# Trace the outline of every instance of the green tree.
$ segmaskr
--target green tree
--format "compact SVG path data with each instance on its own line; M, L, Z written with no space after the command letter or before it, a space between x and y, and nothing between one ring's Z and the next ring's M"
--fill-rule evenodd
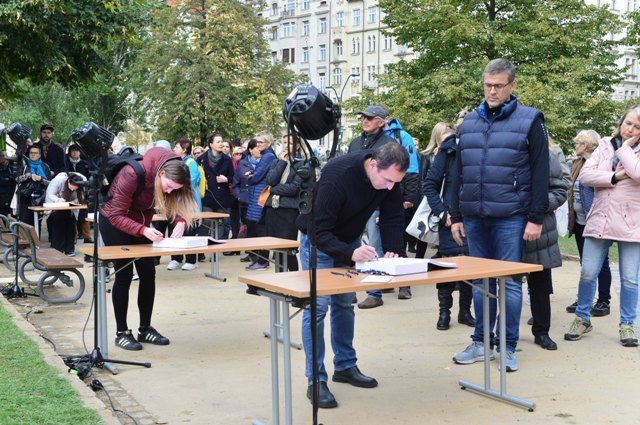
M202 142L209 133L218 132L228 137L245 137L258 130L268 128L274 130L282 119L278 117L283 100L293 82L293 74L280 65L271 66L266 41L262 35L264 22L249 5L233 0L186 0L158 10L146 44L142 49L132 75L137 78L140 89L137 104L149 109L151 124L163 138L174 139L185 136L198 137Z
M93 77L109 66L109 60L104 58L102 54L114 39L122 40L135 36L135 30L146 20L147 0L94 0L90 2L83 0L3 0L0 4L0 99L11 99L22 93L25 87L20 81L25 79L34 85L52 82L58 82L65 86L71 86L81 82L91 81Z
M619 104L611 100L612 86L621 79L621 73L615 63L617 41L611 40L610 31L619 32L624 28L620 19L606 9L584 4L583 0L381 0L380 4L386 14L384 20L399 43L406 44L419 54L413 62L401 62L391 68L389 75L380 78L389 91L385 94L386 102L412 133L424 140L429 136L432 126L439 121L453 122L460 109L476 107L483 98L481 77L485 64L492 59L504 56L516 65L517 96L522 103L542 110L551 133L567 144L579 129L592 128L604 134L608 133Z

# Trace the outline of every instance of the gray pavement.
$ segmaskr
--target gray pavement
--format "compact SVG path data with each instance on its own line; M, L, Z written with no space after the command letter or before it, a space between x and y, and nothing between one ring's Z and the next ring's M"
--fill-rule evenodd
M560 345L557 352L548 352L536 346L526 322L530 315L528 305L523 306L520 343L518 349L519 371L508 375L508 390L512 395L534 401L537 407L534 413L461 390L456 382L464 379L480 384L483 377L482 363L464 366L452 364L451 356L467 346L472 328L453 323L449 331L436 331L437 309L436 287L430 286L414 287L412 300L398 300L396 294L384 294L385 306L371 310L356 310L356 345L361 371L377 378L380 384L376 389L359 389L343 384L329 383L339 403L338 409L320 410L319 422L325 424L422 424L426 423L521 424L628 424L640 422L640 411L635 407L640 394L639 376L640 352L637 348L623 348L617 340L618 298L613 288L612 315L593 319L594 330L579 342L565 342L562 337L573 317L563 309L575 299L579 268L576 261L565 261L564 266L553 273L555 293L552 299L552 338ZM171 339L171 346L163 347L146 345L141 352L129 352L113 347L114 322L109 301L109 353L112 358L152 362L152 369L121 365L116 376L102 370L95 371L118 407L127 412L140 424L249 424L254 420L271 423L271 391L269 341L261 335L268 325L268 299L244 294L245 287L237 282L237 275L273 272L246 272L238 256L223 257L220 270L229 280L223 283L205 278L203 274L208 263L191 272L166 271L167 256L158 268L156 302L152 324ZM88 316L91 304L90 270L87 266L84 271L88 284L83 298L75 305L47 305L32 297L12 303L18 313L15 318L26 329L33 329L33 338L40 332L53 341L59 354L79 354L93 347L93 318ZM302 351L292 350L294 424L312 423L311 406L305 396L304 355ZM132 288L129 327L138 326L135 281ZM100 410L109 423L136 423L122 415L113 416L106 407ZM45 357L64 373L67 369L40 339ZM80 384L79 390L89 405L96 407L96 394ZM300 339L300 316L292 321L292 337ZM492 362L493 382L498 385L497 362ZM326 365L330 374L333 370L330 350ZM1 267L0 277L8 277L8 273Z

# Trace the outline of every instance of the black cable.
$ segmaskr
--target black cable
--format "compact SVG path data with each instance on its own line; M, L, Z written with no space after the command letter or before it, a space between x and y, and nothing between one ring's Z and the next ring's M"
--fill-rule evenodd
M92 379L90 386L94 391L102 390L107 397L111 408L114 413L120 413L126 416L132 420L136 425L140 425L138 421L131 415L125 411L121 409L116 408L111 397L109 393L106 389L98 379ZM93 375L93 372L90 374Z

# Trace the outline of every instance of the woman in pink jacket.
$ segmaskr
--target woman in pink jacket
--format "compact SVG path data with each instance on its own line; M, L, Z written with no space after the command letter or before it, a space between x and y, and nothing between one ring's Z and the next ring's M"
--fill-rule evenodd
M621 344L626 347L635 347L639 345L633 328L638 300L638 277L640 264L640 178L640 106L629 110L624 114L612 138L604 138L585 164L579 176L581 184L595 187L595 197L593 205L586 219L584 234L585 240L584 244L576 316L565 336L565 340L574 341L579 339L586 333L592 330L590 319L591 303L595 293L597 277L609 248L614 241L618 243L619 259L619 271L621 284L620 299L620 316L619 331Z

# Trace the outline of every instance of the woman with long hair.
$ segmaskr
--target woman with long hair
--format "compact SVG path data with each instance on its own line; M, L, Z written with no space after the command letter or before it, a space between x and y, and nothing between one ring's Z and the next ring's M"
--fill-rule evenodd
M191 141L187 139L179 139L176 143L172 151L181 158L188 167L190 176L190 182L194 198L197 204L197 211L200 212L202 208L200 193L199 188L201 176L196 162L191 155L192 147ZM196 254L185 255L177 255L171 256L171 260L167 266L167 270L174 270L180 268L186 271L193 270L198 267ZM184 231L184 236L195 236L198 232L198 222ZM174 229L170 224L169 229L170 234Z
M439 217L439 241L438 250L433 258L462 255L468 255L468 247L464 238L461 247L456 243L451 232L451 219L449 214L450 206L453 200L452 183L452 175L455 171L455 161L458 150L456 131L446 123L440 122L434 127L429 145L425 150L425 154L433 158L423 183L423 192L427 199L433 215ZM464 282L437 283L439 307L439 314L436 326L437 330L445 330L449 329L451 317L450 311L453 305L453 293L457 286L459 291L459 302L458 323L473 327L475 324L475 320L471 313L472 287ZM422 251L422 259L426 248L426 243L419 241L425 248L416 247Z
M144 189L139 196L135 196L138 179L132 166L124 166L115 177L108 191L109 199L100 210L99 223L100 234L106 246L144 244L163 239L163 234L151 226L152 217L156 209L175 227L170 237L181 237L188 226L193 224L198 207L193 195L188 166L171 150L155 147L148 150L140 162L145 174ZM140 317L139 332L136 340L127 324L127 312L129 300L129 291L133 275L133 266L128 259L112 261L117 272L112 292L117 329L115 341L117 346L127 350L142 350L141 342L159 345L167 345L171 342L150 325L155 295L155 264L153 258L141 258L134 261L139 280L138 297L137 301Z
M573 162L571 173L572 185L569 190L569 221L568 232L569 236L574 235L580 259L582 261L584 242L583 233L587 216L593 203L595 191L593 187L583 185L579 179L579 175L585 163L597 147L601 138L599 134L593 130L581 130L574 139L576 158ZM612 277L607 253L601 269L598 275L598 296L590 314L595 317L607 316L610 312L610 290ZM575 313L577 306L577 301L565 308L568 313Z
M76 227L78 214L78 210L59 210L55 211L51 211L47 219L47 225L51 247L69 256L75 256ZM86 177L80 173L74 172L63 173L54 176L47 188L45 198L45 202L68 202L84 204L83 188L79 184L86 181Z
M592 304L596 289L596 281L610 246L617 241L619 255L620 295L620 310L619 335L621 344L626 347L635 347L639 344L634 329L638 300L638 271L640 267L640 221L637 216L640 209L640 117L640 107L634 107L625 112L611 138L603 138L591 156L585 163L579 175L582 185L596 187L594 202L586 218L584 233L584 243L578 294L578 305L576 309L576 316L564 338L571 341L579 340L584 334L593 329L590 321Z
M238 166L234 175L233 182L233 195L238 201L241 221L247 225L247 237L250 237L249 227L246 216L248 207L250 200L249 185L249 181L261 159L261 148L256 139L250 139L247 144L246 155L238 161ZM248 253L245 257L241 258L240 262L252 262L252 256Z

